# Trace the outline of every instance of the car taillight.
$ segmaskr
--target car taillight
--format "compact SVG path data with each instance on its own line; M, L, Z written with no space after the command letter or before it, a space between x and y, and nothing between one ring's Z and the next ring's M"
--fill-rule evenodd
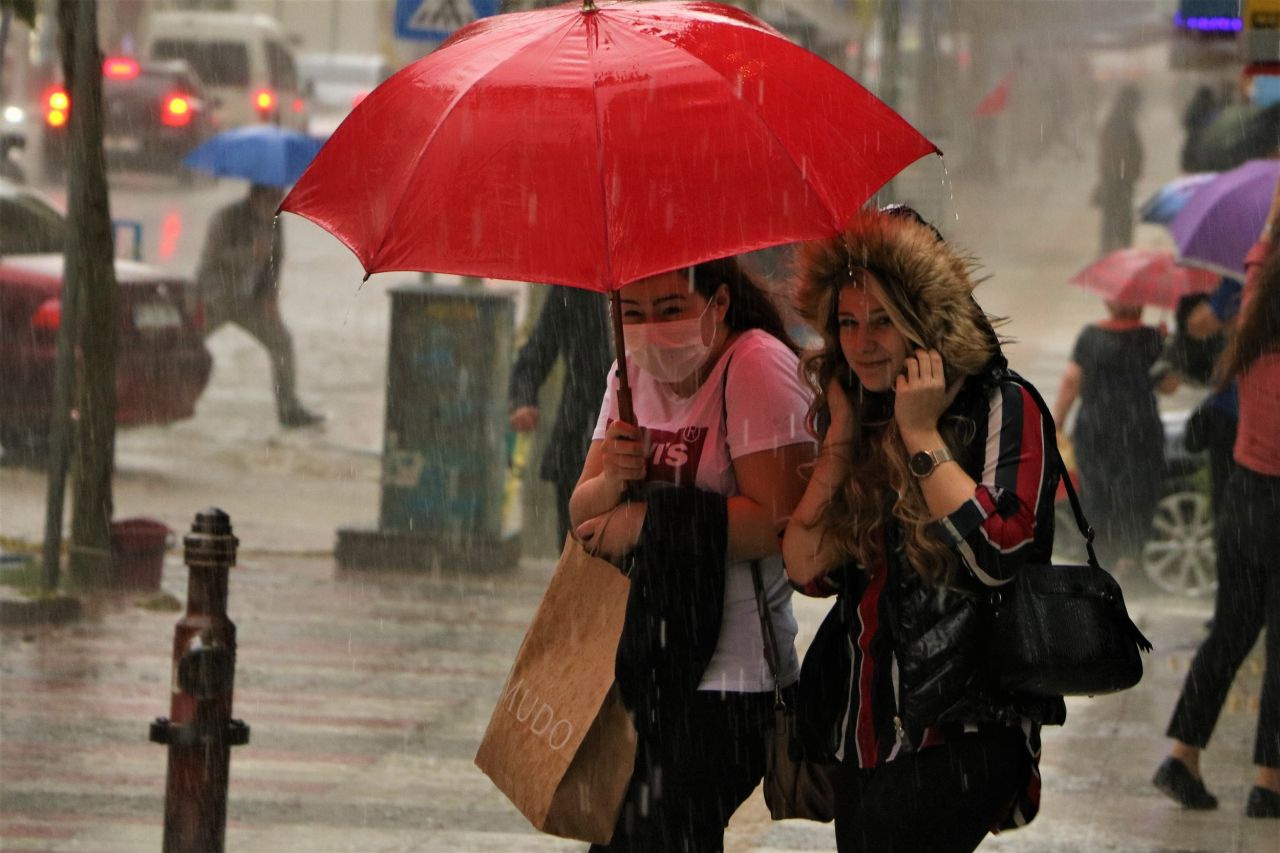
M180 94L166 96L161 114L161 121L165 126L174 127L181 127L186 126L191 122L193 106L189 98Z
M294 113L299 113L303 112L304 108L304 101L300 98L294 98L292 102L292 109Z
M46 123L52 127L60 127L66 124L68 118L70 102L67 93L61 89L55 89L46 96Z
M33 315L31 321L32 328L39 332L56 333L60 325L60 300L55 298L42 302Z
M140 69L137 61L129 57L109 57L103 63L103 74L106 78L121 80L131 80L139 77Z
M271 89L261 89L254 94L253 99L254 106L261 112L265 113L271 111L276 107L277 99L276 94Z

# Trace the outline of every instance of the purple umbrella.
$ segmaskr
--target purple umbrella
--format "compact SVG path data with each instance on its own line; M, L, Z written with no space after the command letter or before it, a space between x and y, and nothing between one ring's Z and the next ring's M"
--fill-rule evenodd
M1170 230L1178 247L1180 263L1206 268L1230 277L1243 280L1245 255L1257 239L1263 226L1280 173L1280 159L1251 160L1200 187L1170 225Z

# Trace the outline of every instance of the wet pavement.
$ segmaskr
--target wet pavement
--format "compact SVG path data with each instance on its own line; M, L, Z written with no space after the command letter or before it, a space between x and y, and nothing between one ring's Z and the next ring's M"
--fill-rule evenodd
M537 834L472 764L472 755L553 565L529 557L511 572L484 577L337 572L331 555L336 527L373 521L377 510L387 308L373 284L362 290L345 250L291 222L283 307L298 340L302 394L331 414L324 430L276 431L261 350L236 331L214 336L215 376L192 422L121 433L115 516L152 515L183 531L196 511L213 503L229 511L241 541L240 564L231 574L229 613L240 629L235 714L252 727L251 742L233 750L226 848L251 853L353 851L576 850L584 846ZM168 713L169 655L177 613L140 594L86 601L86 617L68 626L0 629L0 851L135 851L160 849L166 750L146 740L150 720ZM983 850L1280 851L1280 823L1244 819L1262 664L1260 647L1245 663L1203 762L1207 783L1223 802L1215 813L1182 813L1151 787L1150 777L1168 745L1162 733L1210 608L1209 602L1164 595L1139 578L1122 578L1136 620L1157 646L1139 687L1114 696L1070 701L1067 726L1045 731L1043 809L1030 827L987 840ZM942 231L976 251L994 278L977 292L986 309L1014 318L1004 330L1021 341L1009 348L1013 365L1052 394L1078 328L1103 314L1098 301L1064 282L1094 251L1097 212L1088 205L1091 175L1043 168L991 186L949 185L936 164L925 164L899 185L946 210ZM831 828L802 822L771 822L757 793L733 818L726 840L730 851L832 850ZM0 543L37 542L43 521L44 477L38 472L0 467ZM1151 166L1138 195L1175 176L1176 111L1158 112L1154 97L1144 130ZM186 571L175 551L166 562L162 588L179 600L185 596ZM821 619L826 603L797 599L803 643ZM1164 232L1140 226L1139 244L1160 244ZM179 248L189 266L193 247L184 240Z
M515 572L485 577L336 572L331 559L254 553L246 541L246 552L231 575L229 611L240 633L234 713L252 728L251 742L233 750L227 828L229 851L426 851L579 849L581 845L536 834L471 762L512 658L552 568L550 561L524 560ZM0 629L0 849L8 851L133 851L160 848L167 750L146 740L150 719L168 714L169 652L177 611L146 608L155 598L139 593L92 601L83 621L61 627ZM1208 612L1206 603L1158 594L1136 578L1128 584L1134 618L1157 645L1140 686L1115 696L1070 701L1068 725L1045 731L1043 811L1029 827L989 840L983 849L1161 851L1274 851L1280 841L1280 823L1243 818L1261 670L1260 647L1237 680L1204 763L1208 784L1223 801L1216 813L1179 812L1148 784L1165 747L1161 732ZM733 817L727 849L745 851L833 849L830 827L802 822L771 823L758 793ZM177 553L168 555L162 589L182 599L187 574ZM806 638L824 613L825 602L796 600Z

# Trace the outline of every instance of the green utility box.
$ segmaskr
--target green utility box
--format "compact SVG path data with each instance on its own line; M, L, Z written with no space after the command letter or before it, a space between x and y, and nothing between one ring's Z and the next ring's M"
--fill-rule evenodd
M346 568L453 569L492 571L514 568L518 555L518 490L510 488L507 391L514 333L514 299L508 294L471 287L407 284L390 288L391 314L379 523L377 530L340 529L337 553L339 565Z

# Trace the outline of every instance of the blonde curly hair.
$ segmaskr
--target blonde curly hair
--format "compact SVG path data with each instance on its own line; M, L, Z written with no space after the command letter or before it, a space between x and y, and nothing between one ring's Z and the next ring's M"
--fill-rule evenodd
M807 421L810 431L819 438L827 411L827 388L837 378L848 389L854 417L854 437L849 447L831 449L848 455L849 475L836 487L816 522L845 554L867 568L885 559L885 523L889 515L898 520L908 561L928 583L947 584L956 564L953 551L927 531L932 517L916 479L908 469L908 454L893 416L893 391L878 393L864 390L839 347L838 305L841 288L879 283L887 316L912 347L938 350L949 381L979 375L1001 351L993 323L972 298L976 263L971 257L954 252L928 224L878 211L863 211L853 217L842 235L803 244L797 257L795 304L798 312L821 336L823 345L805 356L801 369L814 394ZM958 459L975 435L974 423L964 417L946 416L938 426L946 445Z

